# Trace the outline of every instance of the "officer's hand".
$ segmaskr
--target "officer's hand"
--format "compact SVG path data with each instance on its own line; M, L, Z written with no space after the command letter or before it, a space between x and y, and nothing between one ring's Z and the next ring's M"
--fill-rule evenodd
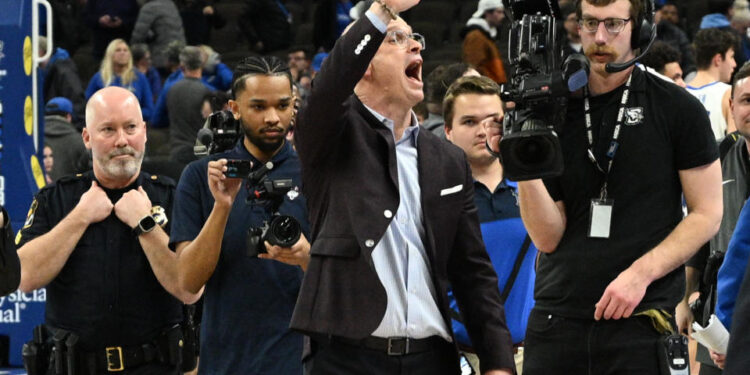
M239 178L227 178L224 174L227 170L227 159L219 159L219 160L209 162L207 171L209 188L216 203L224 205L228 207L232 206L235 198L241 186L243 180Z
M631 268L629 268L619 274L617 278L608 285L601 299L597 302L594 316L595 320L606 319L613 319L628 318L640 302L644 296L650 282Z
M132 189L124 194L117 202L114 207L116 216L124 223L130 227L133 228L138 225L139 221L146 216L150 214L152 206L151 202L143 188L139 186L138 189Z
M491 117L484 119L481 123L485 131L485 139L491 150L496 153L500 153L500 142L502 138L502 129L503 115Z
M675 318L679 333L686 335L692 333L692 328L691 324L694 319L693 314L686 299L683 299L676 307Z
M306 270L310 259L310 245L303 233L299 240L290 248L283 248L279 246L271 245L268 241L264 242L267 252L259 254L258 257L264 259L271 259L291 265L298 265L304 270Z
M113 205L105 191L98 185L96 181L92 181L92 184L89 190L82 195L75 209L82 214L85 221L89 224L100 222L108 217L112 213Z
M726 355L724 354L720 354L712 350L710 350L710 357L716 365L718 367L723 370L725 366Z

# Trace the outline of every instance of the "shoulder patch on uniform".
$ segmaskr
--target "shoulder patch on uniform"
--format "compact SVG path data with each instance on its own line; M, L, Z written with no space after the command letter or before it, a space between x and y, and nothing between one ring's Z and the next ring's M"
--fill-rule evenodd
M38 203L36 199L34 199L31 204L30 208L27 214L26 220L22 229L24 229L30 227L33 223L35 212L38 206Z

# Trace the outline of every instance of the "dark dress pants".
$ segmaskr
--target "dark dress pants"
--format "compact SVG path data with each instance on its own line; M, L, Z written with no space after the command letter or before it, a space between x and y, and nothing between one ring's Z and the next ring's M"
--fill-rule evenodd
M657 345L661 336L652 326L650 318L638 316L626 319L614 320L574 319L557 316L534 309L530 314L525 341L523 375L660 375Z
M457 355L453 344L446 342L430 351L399 356L389 356L387 353L337 342L324 342L312 340L312 355L305 364L306 374L313 375L456 375L460 374L457 361Z

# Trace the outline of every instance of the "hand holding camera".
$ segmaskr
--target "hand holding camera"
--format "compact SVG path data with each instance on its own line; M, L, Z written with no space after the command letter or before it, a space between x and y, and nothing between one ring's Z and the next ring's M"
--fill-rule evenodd
M228 169L228 159L220 159L218 160L209 162L207 171L209 188L217 204L221 204L227 207L231 207L238 192L242 184L243 179L225 175Z
M298 241L290 247L282 247L278 245L273 245L267 241L264 242L267 253L260 253L257 258L266 259L271 259L291 265L299 265L305 272L310 259L310 244L305 237L304 234L301 234Z

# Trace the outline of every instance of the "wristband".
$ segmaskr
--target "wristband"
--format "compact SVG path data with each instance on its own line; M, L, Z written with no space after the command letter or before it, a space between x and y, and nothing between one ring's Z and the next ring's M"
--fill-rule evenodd
M377 3L386 11L391 18L391 19L396 20L398 17L398 13L394 11L391 7L386 4L384 0L373 0Z

